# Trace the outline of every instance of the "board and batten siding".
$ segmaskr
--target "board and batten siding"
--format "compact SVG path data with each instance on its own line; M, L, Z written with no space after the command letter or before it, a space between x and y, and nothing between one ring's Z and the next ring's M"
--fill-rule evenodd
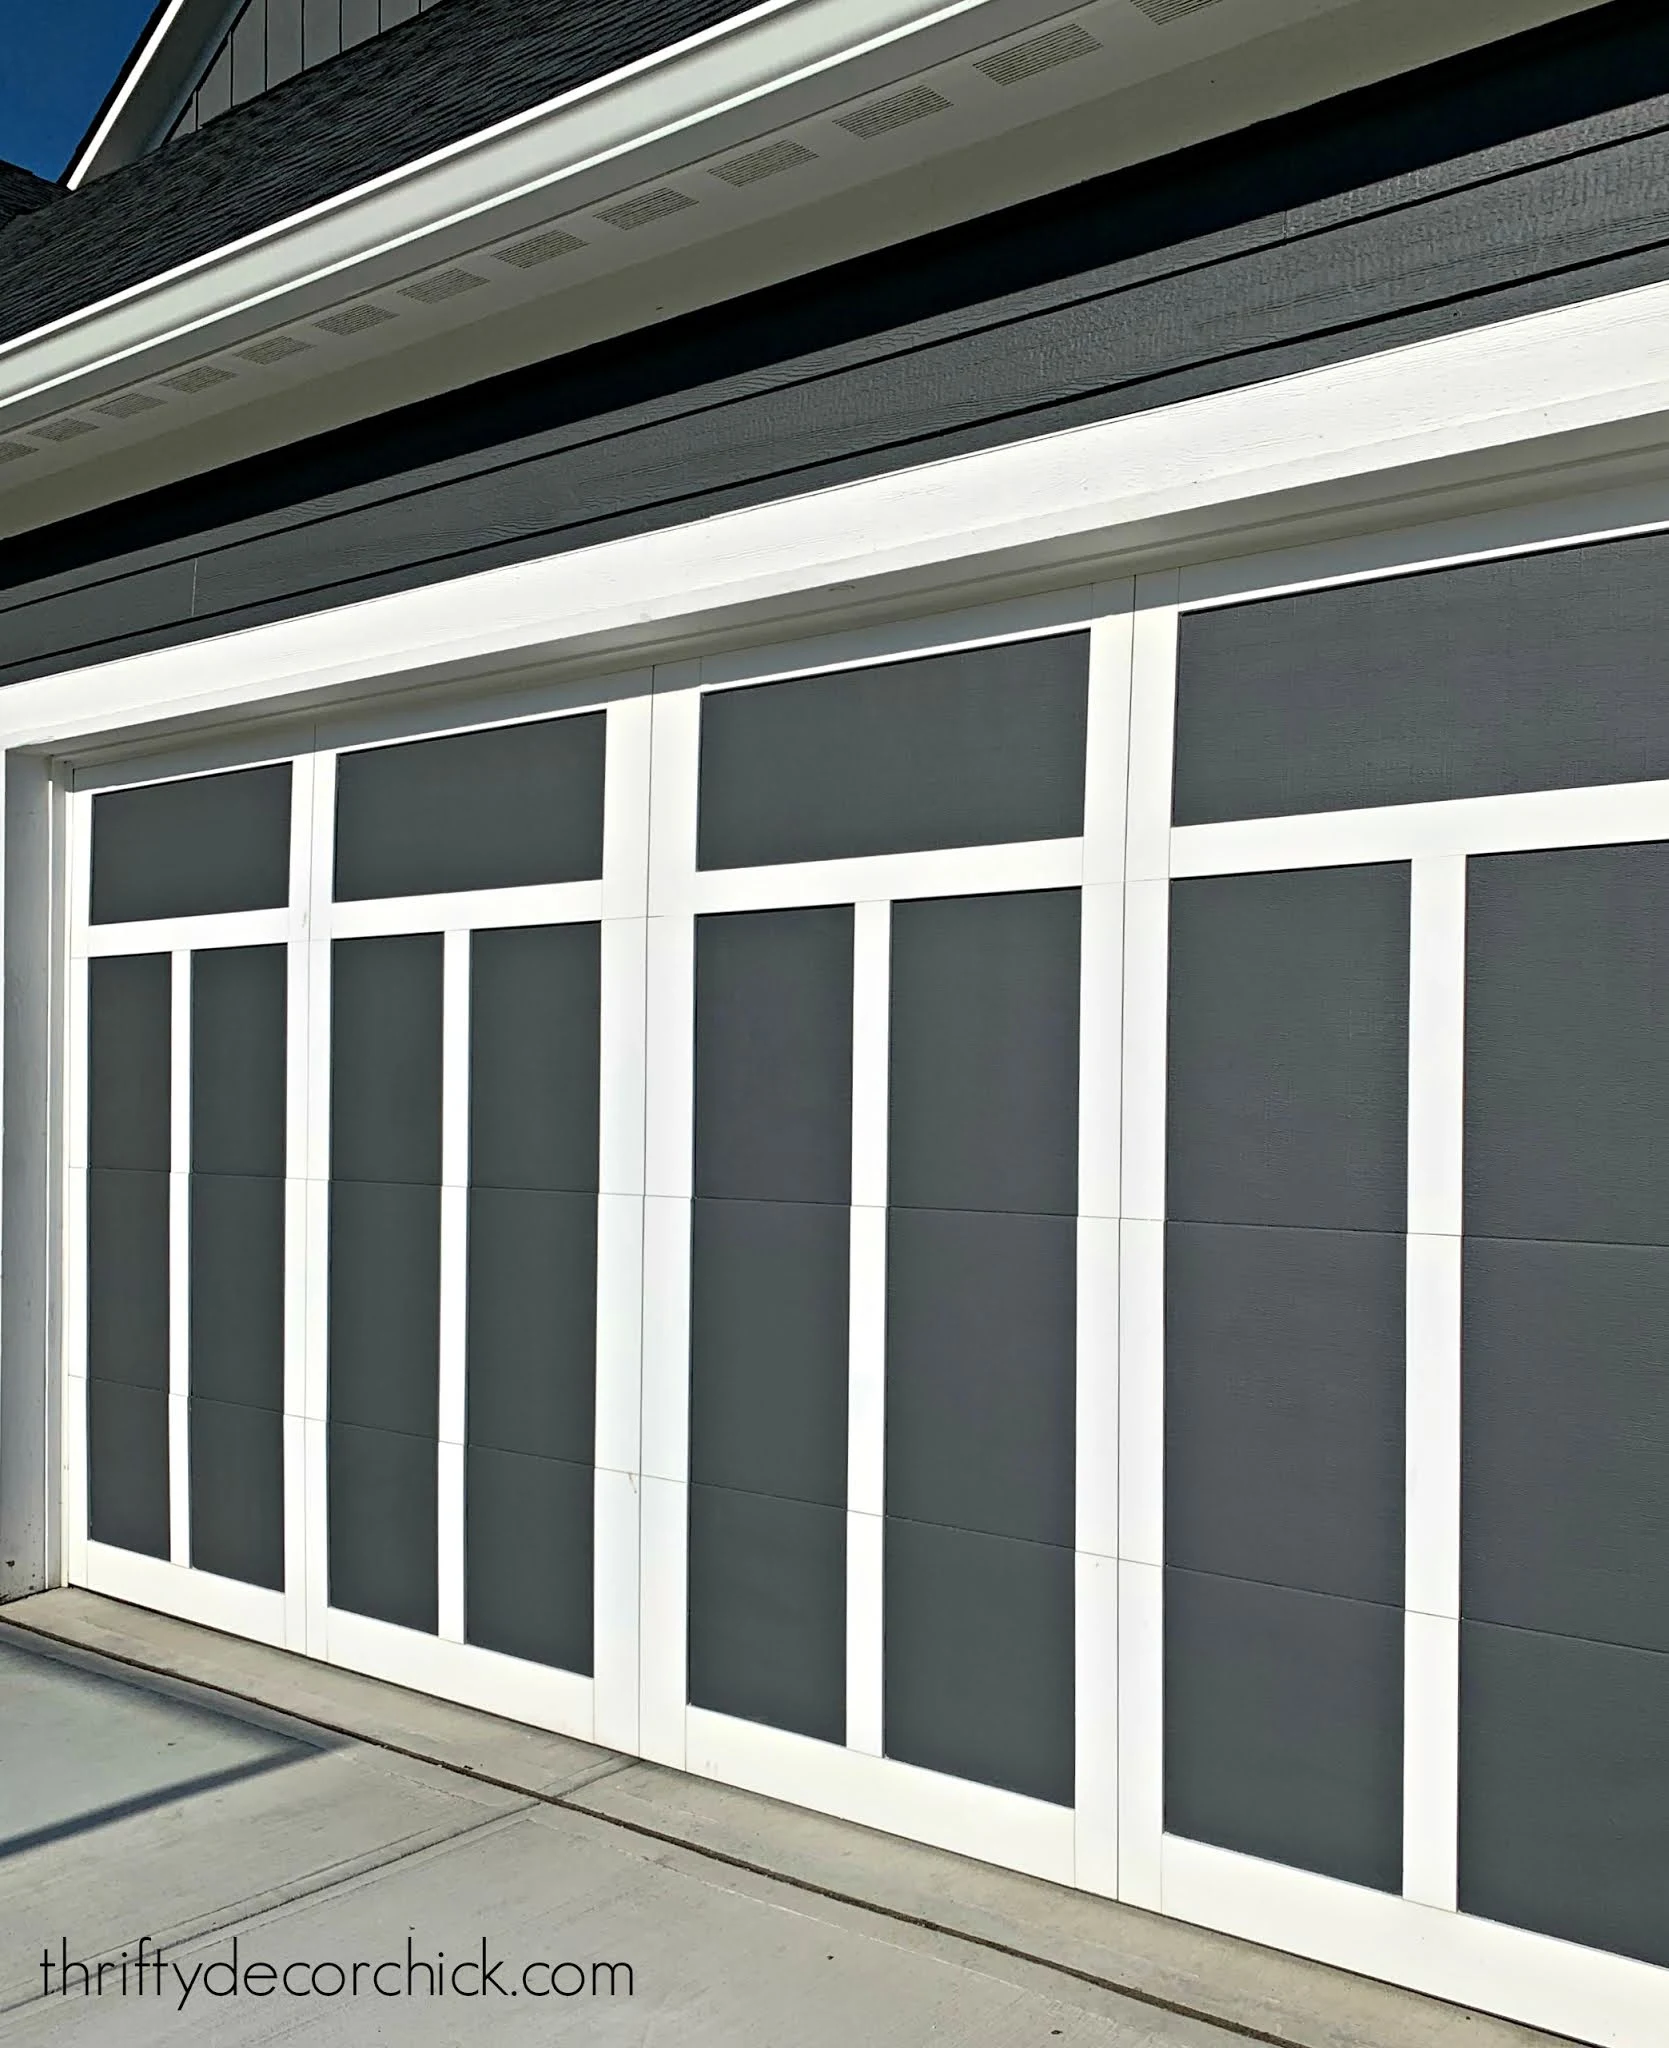
M257 624L1136 411L1669 276L1669 24L1658 7L1618 3L1197 148L13 539L0 549L0 683Z

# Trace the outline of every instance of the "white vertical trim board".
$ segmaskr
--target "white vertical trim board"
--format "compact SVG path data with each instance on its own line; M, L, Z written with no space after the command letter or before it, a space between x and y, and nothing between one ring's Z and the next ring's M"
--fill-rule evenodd
M190 1565L190 1213L192 954L177 949L170 954L171 1023L170 1031L169 1343L168 1458L171 1563L183 1567Z
M303 1604L305 1649L308 1655L323 1658L329 1653L329 1564L328 1449L330 1172L331 1166L332 909L336 798L336 753L316 750L309 763L310 858L307 870L307 1017L305 1071L306 1240L302 1253L305 1299L303 1428L301 1432L304 1464Z
M863 902L854 908L852 1105L848 1396L846 1738L849 1749L873 1756L883 1754L884 1626L886 1301L890 956L891 906L884 902Z
M1462 856L1417 858L1411 869L1407 1283L1404 1892L1409 1899L1451 1912L1457 1906L1461 1449L1461 1316L1467 863Z
M470 997L471 933L451 928L443 940L442 1060L438 1390L437 1413L437 1542L438 1632L443 1640L461 1644L465 1638L465 1446L470 1146Z

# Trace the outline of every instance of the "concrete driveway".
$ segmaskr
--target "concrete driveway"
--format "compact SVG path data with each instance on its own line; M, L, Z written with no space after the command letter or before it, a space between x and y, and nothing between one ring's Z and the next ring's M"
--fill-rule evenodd
M908 1845L143 1615L85 1595L55 1594L8 1609L0 1628L0 2036L49 2043L570 2042L826 2048L1053 2048L1223 2048L1252 2036L1322 2048L1528 2044L1536 2037ZM192 1663L216 1685L239 1673L251 1692L310 1708L307 1720L169 1676ZM165 1668L142 1671L88 1649L95 1641Z

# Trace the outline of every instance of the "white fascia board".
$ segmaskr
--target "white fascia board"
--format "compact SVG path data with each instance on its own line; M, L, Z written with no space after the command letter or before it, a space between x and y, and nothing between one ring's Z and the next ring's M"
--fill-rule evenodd
M204 345L208 331L230 316L262 309L280 320L280 302L393 258L406 271L455 252L461 230L490 240L493 215L506 215L505 232L521 224L531 202L599 168L617 165L752 109L783 105L798 115L809 87L836 101L844 91L870 89L877 59L893 74L943 59L959 40L970 47L1063 11L1058 0L788 0L764 0L764 4L635 63L5 344L0 344L0 407L59 397L70 384L118 373L161 346Z
M154 20L97 124L78 149L62 181L70 191L87 182L138 157L175 116L241 10L243 0L170 0Z
M1660 284L1152 411L260 627L13 685L0 694L0 745L57 748L117 732L174 731L217 718L278 715L344 695L582 662L606 666L649 649L688 649L780 619L857 612L871 596L899 611L927 601L970 603L1008 577L1093 580L1156 553L1229 555L1276 544L1303 518L1359 526L1364 507L1383 524L1446 516L1444 503L1594 489L1598 462L1653 451L1654 479L1669 473L1668 285ZM1652 513L1602 525L1669 522L1669 497L1652 481Z

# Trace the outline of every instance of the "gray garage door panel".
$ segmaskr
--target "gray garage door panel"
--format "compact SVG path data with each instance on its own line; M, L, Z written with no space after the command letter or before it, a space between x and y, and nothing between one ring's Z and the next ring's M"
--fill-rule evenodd
M1669 1656L1468 1622L1462 1629L1460 1768L1459 1898L1462 1910L1669 1967Z
M1088 666L1088 636L1079 634L709 694L702 703L699 865L703 868L750 866L1074 836L1082 832Z
M190 1186L189 1374L193 1395L282 1412L284 1394L285 1306L285 1183L277 1178L192 1174Z
M1486 1236L1669 1245L1669 1064L1662 1056L1664 1017L1669 1011L1669 844L1637 844L1478 858L1468 866L1465 1189L1466 1229Z
M893 906L891 960L889 1198L894 1205L1071 1214L1077 1207L1077 1160L1080 897L1068 890L906 901Z
M190 1562L193 1567L273 1590L284 1589L284 1444L282 1415L274 1410L206 1399L194 1394L189 1407L190 1479Z
M434 1439L381 1429L367 1429L332 1420L328 1432L329 1603L334 1607L432 1634L436 1631L438 1610L437 1459Z
M838 1508L693 1484L689 1491L688 1697L694 1705L834 1743L845 1741L846 1515Z
M1632 781L1669 776L1669 668L1664 647L1662 598L1669 544L1655 534L1642 539L1519 557L1191 614L1183 620L1180 651L1174 817L1183 824Z
M228 774L197 777L102 793L93 802L91 920L99 924L280 907L287 901L290 877L292 767L286 763Z
M465 1527L465 1640L500 1653L590 1675L593 1657L593 1546L595 1476L590 1462L576 1463L471 1445L467 1456Z
M742 1200L846 1203L850 1196L853 993L853 911L840 907L702 917L696 926L695 1185L699 1196Z
M1402 1884L1403 1613L1396 1608L1171 1569L1165 1573L1165 1826L1171 1833L1381 1890L1399 1892Z
M597 1212L595 1196L538 1190L475 1187L470 1191L466 1343L467 1433L471 1445L591 1465L595 1447Z
M1669 1652L1669 1318L1669 1250L1645 1247L1472 1240L1465 1254L1463 1374L1463 1610L1471 1619Z
M164 1390L90 1378L85 1384L88 1407L89 1533L95 1541L167 1559L170 1547L168 1395Z
M846 1503L850 1212L846 1208L799 1203L696 1200L692 1220L690 1475L698 1483L843 1507Z
M1401 1236L1172 1223L1166 1230L1165 1556L1172 1565L1371 1601L1401 1603L1404 1583L1406 1252Z
M1406 1226L1407 1043L1410 878L1405 864L1183 880L1171 889L1169 1069L1167 1100L1167 1215L1182 1220L1401 1232Z
M1069 1549L889 1518L885 1530L884 1745L888 1757L1062 1805L1071 1805L1074 1794L1074 1557Z
M1076 1224L1068 1217L894 1208L888 1220L886 1377L886 1504L889 1515L1047 1544L1073 1543L1076 1445Z

